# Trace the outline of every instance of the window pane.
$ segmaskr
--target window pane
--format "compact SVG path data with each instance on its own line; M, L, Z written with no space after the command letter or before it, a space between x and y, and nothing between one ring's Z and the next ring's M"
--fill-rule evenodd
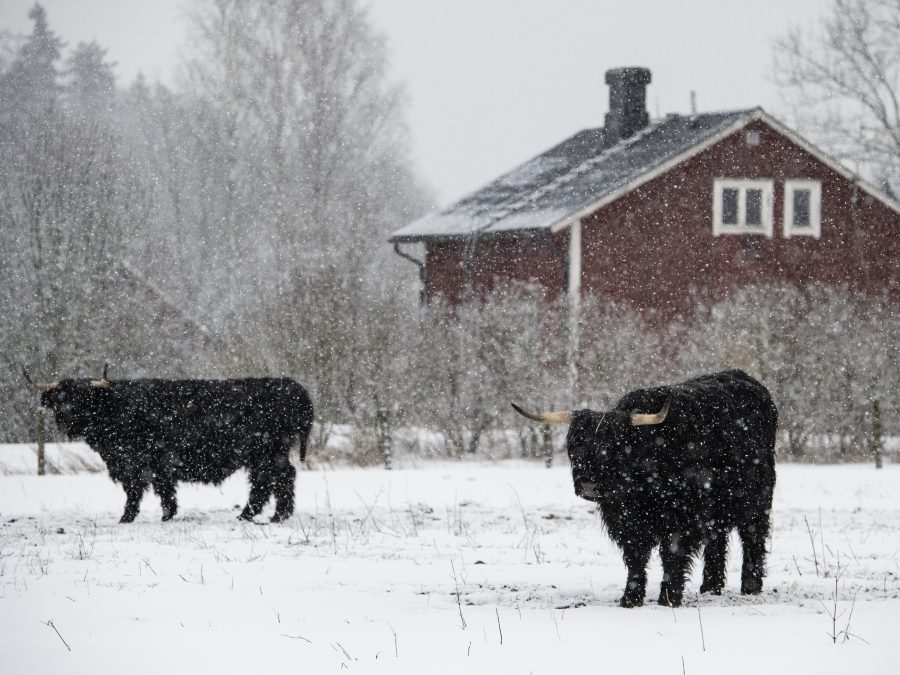
M805 227L810 226L810 214L811 192L809 189L795 189L793 192L793 219L792 223L794 226Z
M731 225L737 225L738 221L738 189L732 188L726 188L722 190L722 224Z
M762 226L762 197L763 191L760 189L748 189L746 192L746 224Z

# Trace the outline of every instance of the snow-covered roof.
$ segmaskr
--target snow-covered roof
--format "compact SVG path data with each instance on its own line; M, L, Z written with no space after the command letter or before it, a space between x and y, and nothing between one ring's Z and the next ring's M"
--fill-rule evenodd
M586 129L519 166L440 212L430 214L395 231L389 240L404 242L436 237L466 236L475 233L493 233L518 230L549 229L583 208L619 191L636 180L711 138L718 138L737 123L753 115L756 109L686 116L670 115L653 123L629 138L606 148L604 128Z
M440 212L431 213L393 232L390 242L412 242L435 238L449 238L516 231L537 230L557 231L691 157L751 122L761 119L783 133L838 171L896 209L898 205L885 194L862 181L759 108L743 110L689 115L672 114L653 122L629 138L607 147L604 128L584 130L519 166Z

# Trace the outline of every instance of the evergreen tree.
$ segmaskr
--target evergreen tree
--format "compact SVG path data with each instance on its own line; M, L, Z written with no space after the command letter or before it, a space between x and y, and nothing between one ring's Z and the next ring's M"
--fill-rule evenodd
M65 92L68 107L75 113L84 118L95 116L107 116L112 111L115 93L115 78L112 68L114 64L106 61L107 50L101 47L95 40L89 43L79 43L67 60L65 73L67 77Z
M58 73L56 64L59 59L63 43L49 27L45 11L40 4L35 4L28 13L34 24L32 32L17 53L9 67L0 77L0 110L8 115L12 114L39 116L47 114L54 107L59 89L57 81Z

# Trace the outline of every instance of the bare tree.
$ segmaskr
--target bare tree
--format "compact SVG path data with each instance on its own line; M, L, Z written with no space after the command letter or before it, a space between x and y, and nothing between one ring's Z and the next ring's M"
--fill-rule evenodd
M74 124L57 114L44 119L37 127L20 127L19 146L5 149L17 157L17 169L0 188L0 220L2 224L2 258L8 278L9 299L17 303L21 334L30 336L33 347L41 346L46 355L45 364L54 371L76 369L90 352L108 301L106 286L116 265L121 261L126 234L140 216L140 191L118 160L116 139L98 126Z
M841 159L854 163L862 173L874 181L900 177L900 0L833 0L828 13L811 29L793 28L775 42L773 69L774 79L784 92L797 124Z
M160 84L150 86L140 77L122 96L117 125L129 149L135 170L153 190L153 208L148 224L129 245L129 255L143 271L183 305L217 328L234 307L234 297L246 282L247 268L260 267L248 242L254 219L248 212L231 208L242 203L251 208L251 200L229 201L228 163L223 159L221 127L208 102L193 95L177 93ZM244 227L230 227L239 221Z
M421 206L420 190L408 167L407 131L402 121L402 89L388 79L385 41L373 28L367 12L358 0L280 0L276 2L237 2L233 0L207 0L194 13L195 56L187 69L189 88L210 102L206 122L218 124L221 162L227 168L223 204L232 211L241 206L243 216L225 227L254 228L258 246L281 283L294 278L310 263L335 264L375 238L380 239L404 217L410 203ZM358 262L377 269L364 257Z
M215 287L230 290L231 330L251 352L246 360L271 370L297 373L298 336L321 346L315 364L327 363L353 347L345 332L334 328L363 320L406 269L390 275L401 264L386 243L386 235L427 203L410 167L407 130L402 121L402 89L389 79L384 40L375 30L360 0L278 0L274 2L209 0L197 6L193 17L194 53L188 65L180 103L188 112L195 157L203 157L208 186L184 197L191 202L213 193L218 196L204 213L214 213L228 239L217 258L226 274ZM356 397L331 391L332 387L354 390L353 372L328 385L320 393L354 405Z

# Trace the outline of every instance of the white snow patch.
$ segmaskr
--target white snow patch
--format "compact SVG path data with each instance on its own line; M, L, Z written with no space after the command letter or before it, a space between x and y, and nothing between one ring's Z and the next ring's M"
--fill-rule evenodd
M896 619L900 612L900 467L779 465L766 589L760 597L739 596L740 549L732 542L727 589L722 597L698 596L699 564L687 588L685 607L673 610L653 604L661 576L657 557L651 559L647 606L629 611L616 606L626 576L620 554L605 534L591 505L574 497L568 468L514 461L486 464L436 462L415 470L347 469L300 472L296 514L284 524L242 523L235 516L247 497L246 476L237 474L218 487L181 485L179 516L163 524L158 500L150 493L135 524L118 525L124 493L103 474L0 477L0 644L4 673L274 672L299 668L305 672L484 673L646 672L729 673L793 672L834 673L893 673L896 665ZM838 620L830 619L836 582Z
M45 444L45 469L47 473L70 473L107 471L105 465L98 453L91 450L88 444L82 442ZM18 444L0 444L0 475L37 474L38 456L37 445L33 443L22 443Z

